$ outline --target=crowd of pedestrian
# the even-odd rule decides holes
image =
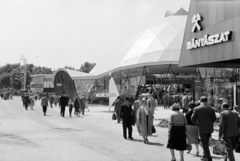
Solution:
[[[171,107],[172,112],[169,118],[168,129],[168,139],[167,146],[170,150],[171,157],[171,161],[176,161],[175,150],[179,151],[180,155],[180,161],[184,161],[184,150],[189,154],[192,150],[191,144],[195,145],[196,150],[195,155],[200,157],[199,150],[199,145],[203,150],[202,160],[208,161],[212,161],[211,154],[209,148],[209,142],[212,137],[212,134],[214,130],[214,124],[218,121],[219,129],[218,140],[222,141],[226,144],[227,154],[226,160],[235,161],[234,154],[234,149],[240,138],[240,111],[239,106],[236,105],[232,107],[226,102],[224,102],[221,98],[217,100],[213,107],[209,106],[208,97],[203,96],[195,103],[189,94],[184,93],[181,96],[177,94],[171,95],[172,101]],[[122,122],[123,138],[132,140],[134,139],[132,133],[133,129],[132,126],[136,124],[137,132],[143,139],[143,143],[147,144],[149,143],[148,136],[151,136],[155,131],[154,124],[153,126],[154,115],[157,104],[151,92],[148,96],[138,96],[132,106],[128,97],[123,99],[119,96],[115,102],[115,107],[114,111],[116,115],[117,124]],[[45,93],[41,94],[25,93],[21,94],[23,105],[27,111],[29,106],[33,110],[36,101],[40,98],[44,117],[45,116],[49,105],[51,108],[59,106],[60,110],[60,116],[65,117],[66,106],[69,106],[69,116],[72,117],[72,112],[74,107],[74,115],[78,117],[85,114],[85,109],[88,109],[87,100],[84,95],[80,97],[77,93],[72,101],[64,91],[61,95],[51,93],[49,94]],[[166,94],[162,97],[164,108],[169,108],[169,94]],[[3,100],[6,97],[12,98],[11,93],[5,96],[2,92],[0,95]],[[164,99],[167,96],[168,103],[167,105]]]
[[[180,161],[184,161],[184,150],[189,154],[192,150],[192,144],[196,147],[195,155],[199,158],[199,147],[203,148],[203,154],[201,160],[212,161],[212,159],[209,148],[209,142],[212,137],[212,134],[214,130],[214,124],[216,124],[217,118],[217,113],[219,113],[219,117],[218,121],[219,127],[219,137],[218,139],[225,142],[227,151],[227,156],[224,160],[235,161],[233,152],[237,142],[239,142],[240,136],[240,111],[238,106],[230,107],[228,103],[224,102],[218,101],[218,106],[213,107],[209,106],[208,99],[206,96],[202,96],[197,102],[193,102],[193,101],[186,92],[181,97],[177,95],[173,97],[173,103],[171,107],[172,112],[169,118],[168,135],[168,142],[166,147],[170,149],[171,161],[176,161],[175,150],[180,151]],[[124,139],[133,139],[132,132],[132,126],[136,124],[137,131],[143,139],[143,143],[147,144],[149,143],[148,136],[152,136],[154,129],[153,122],[156,105],[151,93],[150,93],[148,97],[138,96],[132,107],[129,102],[129,98],[122,99],[118,97],[115,103],[115,107],[114,111],[116,115],[116,119],[119,124],[122,120],[123,136]]]
[[[172,159],[172,161],[176,161],[174,150],[180,151],[180,161],[184,160],[183,153],[186,149],[189,154],[192,148],[188,147],[194,144],[196,148],[196,156],[199,156],[199,144],[203,149],[202,160],[212,161],[212,159],[209,148],[209,142],[212,137],[212,134],[214,130],[214,124],[217,119],[216,113],[220,113],[219,122],[219,136],[218,140],[223,140],[225,143],[227,151],[227,156],[224,160],[235,161],[234,154],[233,152],[237,142],[238,142],[240,129],[240,114],[238,106],[234,106],[234,109],[229,106],[228,103],[222,103],[220,108],[216,109],[208,105],[208,97],[202,96],[198,102],[190,102],[187,109],[186,113],[180,112],[181,105],[176,103],[171,107],[174,112],[170,115],[169,122],[169,138],[167,146],[170,150]]]
[[[39,93],[34,94],[34,93],[27,92],[21,94],[21,98],[23,103],[23,105],[27,111],[29,107],[30,107],[32,111],[38,98],[41,102],[42,110],[43,111],[43,115],[46,116],[47,111],[48,107],[53,108],[54,104],[56,108],[58,105],[60,109],[60,115],[61,117],[65,117],[66,106],[67,107],[69,107],[69,116],[72,117],[72,113],[73,109],[75,109],[74,113],[76,117],[80,117],[80,114],[84,115],[86,108],[90,113],[90,109],[89,111],[87,100],[83,94],[80,98],[77,93],[74,99],[71,100],[68,95],[64,92],[59,96],[58,94],[52,93],[43,93],[39,94]]]

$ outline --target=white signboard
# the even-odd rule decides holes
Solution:
[[[117,97],[117,94],[115,93],[98,93],[97,92],[96,97]]]
[[[62,86],[62,83],[57,83],[56,85],[58,86]]]

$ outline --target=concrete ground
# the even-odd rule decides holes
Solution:
[[[20,98],[14,97],[14,100],[0,100],[0,161],[89,161],[162,161],[170,161],[171,159],[169,149],[166,148],[167,140],[167,128],[156,127],[157,133],[150,137],[149,138],[150,144],[144,144],[141,137],[137,134],[136,127],[133,127],[133,134],[134,140],[132,141],[123,139],[122,132],[122,125],[112,120],[112,112],[109,112],[109,107],[103,106],[89,105],[90,112],[86,112],[86,115],[79,118],[74,117],[70,118],[68,112],[68,107],[66,110],[65,118],[59,117],[59,107],[49,108],[48,107],[47,116],[43,116],[42,109],[39,100],[33,110],[28,109],[27,112],[22,105]],[[158,107],[156,111],[154,123],[156,125],[161,118],[167,118],[171,112],[170,110],[165,110],[161,107]],[[192,152],[189,154],[185,153],[185,161],[191,161],[200,160],[200,157],[195,156],[195,150],[194,146]],[[222,160],[222,157],[218,156],[213,156],[215,160]],[[239,154],[236,154],[236,160],[240,159]],[[179,153],[176,153],[177,158],[179,158]],[[216,137],[216,133],[212,136]],[[202,154],[202,149],[199,153]]]

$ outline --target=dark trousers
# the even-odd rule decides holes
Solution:
[[[45,115],[47,111],[47,106],[42,106],[43,112]]]
[[[231,137],[223,137],[223,139],[226,143],[228,148],[227,151],[228,151],[228,155],[229,161],[235,161],[235,159],[233,151],[236,146],[236,144],[238,140],[238,136],[235,136]]]
[[[208,161],[212,161],[212,158],[210,154],[209,145],[209,140],[211,136],[211,133],[202,133],[204,134],[200,134],[201,142],[202,140],[203,149],[205,156],[208,160]]]
[[[52,109],[53,102],[50,102],[50,106]]]
[[[81,108],[82,115],[84,115],[85,111],[85,107]]]
[[[117,121],[120,122],[121,119],[120,112],[118,109],[116,112],[117,117]]]
[[[123,137],[126,138],[127,138],[127,128],[128,130],[128,137],[131,138],[132,138],[132,127],[131,123],[125,122],[123,120],[123,125],[122,123],[123,129]]]
[[[27,111],[27,109],[29,104],[28,103],[24,103],[24,106]]]
[[[61,106],[60,115],[60,116],[64,117],[65,115],[65,107],[67,106]]]
[[[69,107],[69,112],[70,118],[72,113],[72,108]]]

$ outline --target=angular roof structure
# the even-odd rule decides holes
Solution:
[[[103,57],[102,61],[96,63],[97,64],[90,73],[96,76],[104,75],[110,71],[114,71],[120,69],[125,69],[133,67],[137,67],[150,65],[169,64],[178,64],[182,45],[183,38],[187,17],[186,15],[171,15],[173,16],[166,17],[158,21],[151,27],[139,33],[132,37],[119,49],[115,52],[113,52]]]
[[[174,13],[171,11],[167,10],[165,14],[165,17],[168,17],[173,15]]]
[[[188,15],[188,13],[185,9],[181,8],[176,12],[175,11],[174,15]]]
[[[94,76],[94,75],[87,73],[77,71],[73,70],[71,70],[64,68],[59,68],[56,72],[55,70],[55,74],[59,72],[59,71],[63,71],[69,74],[69,75],[72,79],[76,79],[80,77],[89,77]]]

